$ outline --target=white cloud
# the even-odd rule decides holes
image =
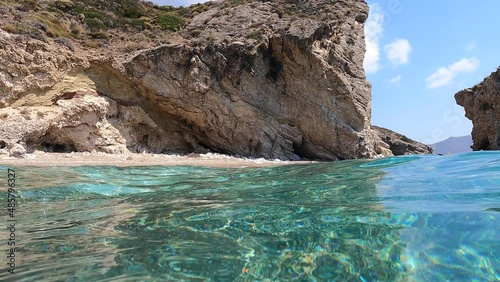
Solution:
[[[365,24],[365,33],[366,51],[364,61],[364,68],[367,73],[373,73],[377,72],[380,67],[379,60],[380,62],[380,51],[379,42],[381,37],[383,33],[383,26],[384,16],[381,9],[380,5],[376,4],[372,4],[370,7],[370,13],[368,18]]]
[[[466,46],[465,45],[465,50],[469,52],[474,50],[476,47],[476,42],[477,41],[473,40],[469,42],[468,42]]]
[[[391,84],[395,84],[399,82],[402,78],[402,77],[403,76],[399,75],[395,77],[394,77],[390,79],[389,78],[389,83]]]
[[[410,42],[406,39],[397,39],[392,42],[386,45],[385,46],[384,48],[388,58],[393,65],[398,65],[405,64],[408,62],[410,53],[411,53],[412,49]]]
[[[458,61],[452,64],[447,67],[442,67],[440,68],[430,76],[426,78],[427,87],[432,88],[436,88],[448,85],[452,83],[454,78],[460,74],[465,73],[469,73],[475,71],[479,67],[480,61],[476,58],[463,58]]]

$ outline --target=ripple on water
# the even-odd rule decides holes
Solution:
[[[483,152],[449,156],[408,156],[369,161],[357,161],[245,169],[220,169],[196,167],[154,167],[120,168],[114,167],[18,168],[20,200],[16,219],[22,223],[17,233],[23,244],[19,247],[19,272],[15,281],[166,281],[170,280],[203,281],[278,281],[289,280],[312,281],[499,281],[499,242],[500,154]],[[0,279],[7,281],[6,271],[2,271]],[[7,238],[4,229],[0,238]]]

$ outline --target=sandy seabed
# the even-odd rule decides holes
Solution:
[[[17,158],[6,156],[0,156],[0,166],[200,166],[229,168],[248,167],[259,167],[295,164],[314,163],[311,161],[288,161],[240,158],[226,155],[209,153],[205,154],[191,154],[186,156],[158,154],[136,154],[132,153],[126,154],[87,153],[49,153],[37,151],[22,158]]]

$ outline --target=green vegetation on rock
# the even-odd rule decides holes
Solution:
[[[182,17],[175,13],[166,13],[160,15],[156,17],[156,22],[160,28],[166,30],[175,31],[179,30],[182,25],[185,21]]]
[[[197,4],[188,8],[167,6],[159,6],[148,1],[132,0],[115,1],[105,0],[61,0],[40,2],[33,0],[0,0],[0,4],[15,14],[18,19],[23,18],[28,20],[24,21],[17,20],[10,22],[4,22],[0,27],[9,32],[19,34],[36,35],[43,34],[52,37],[103,39],[109,38],[109,34],[105,36],[100,36],[112,30],[125,31],[163,30],[169,32],[176,32],[194,16],[210,9],[213,3]]]

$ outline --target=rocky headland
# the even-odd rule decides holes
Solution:
[[[500,150],[500,68],[485,78],[482,82],[471,88],[465,89],[455,94],[456,102],[465,109],[466,117],[472,121],[473,125],[472,135],[473,143],[472,149],[476,151],[479,150]]]
[[[99,0],[19,1],[1,0],[0,17],[0,152],[20,157],[36,150],[49,152],[160,153],[202,153],[213,152],[245,157],[290,160],[309,159],[333,160],[431,152],[430,148],[386,129],[371,126],[371,87],[366,79],[362,64],[365,51],[364,23],[368,15],[368,6],[364,1],[290,0],[268,1],[220,1],[194,5],[187,8],[160,7],[148,2]]]

